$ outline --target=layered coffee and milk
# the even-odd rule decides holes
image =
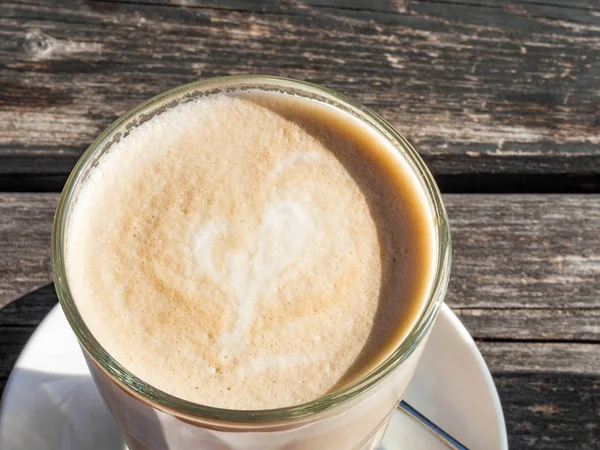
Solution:
[[[183,399],[210,406],[233,409],[267,409],[294,405],[315,399],[357,379],[381,363],[405,337],[423,307],[432,282],[435,257],[433,219],[420,183],[404,159],[381,137],[354,117],[329,105],[292,95],[255,91],[219,93],[179,104],[136,127],[102,156],[81,187],[67,223],[66,264],[69,285],[80,314],[99,343],[124,367],[152,386]]]

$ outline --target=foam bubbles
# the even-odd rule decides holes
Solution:
[[[386,173],[386,165],[407,176],[393,153],[357,122],[330,108],[282,94],[243,94],[219,95],[178,106],[139,126],[104,155],[82,188],[68,225],[67,271],[75,301],[91,331],[112,356],[148,384],[188,400],[219,407],[249,409],[286,406],[323,395],[343,379],[350,379],[378,362],[401,337],[415,314],[408,306],[420,304],[429,268],[416,250],[427,252],[428,235],[414,224],[427,221],[406,207],[421,200],[405,201]],[[412,187],[406,190],[412,196],[422,195]]]

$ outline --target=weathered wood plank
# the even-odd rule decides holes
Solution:
[[[473,337],[480,340],[499,340],[524,342],[529,341],[600,342],[600,309],[529,309],[525,308],[513,309],[495,309],[467,308],[459,309],[455,307],[454,311]],[[27,294],[5,306],[0,312],[0,327],[7,326],[35,326],[58,301],[52,284],[48,284]]]
[[[546,373],[564,373],[600,376],[600,344],[558,343],[498,342],[477,340],[477,345],[492,372]]]
[[[600,235],[597,230],[600,219],[600,195],[484,195],[445,195],[453,236],[453,268],[447,301],[453,308],[488,308],[492,309],[521,308],[583,309],[600,308]],[[49,245],[52,218],[58,194],[2,194],[0,198],[0,246],[2,253],[0,260],[0,305],[4,305],[12,300],[51,281],[49,266]],[[580,331],[586,336],[579,339],[598,339],[597,313],[587,316],[584,311],[562,323],[560,312],[546,312],[545,318],[566,331],[564,336],[558,333],[552,339],[562,339],[575,333],[568,324],[588,325]],[[501,334],[509,333],[510,327],[504,320],[510,317],[517,321],[516,313],[505,313],[496,318],[492,315],[486,316],[504,329]],[[524,316],[517,324],[529,323],[536,316]],[[543,335],[549,338],[553,328],[546,323]]]
[[[41,194],[0,194],[0,307],[34,289],[47,284],[51,281],[50,260],[50,236],[54,212],[58,198],[56,194],[45,195]]]
[[[514,450],[523,449],[547,450],[570,449],[593,450],[600,448],[600,428],[598,418],[600,410],[600,376],[563,373],[515,373],[499,372],[493,374],[503,407],[509,440],[509,448]]]
[[[55,175],[61,181],[86,146],[109,123],[132,106],[161,91],[201,77],[239,73],[270,73],[310,80],[353,95],[382,114],[415,143],[437,176],[480,174],[563,174],[596,176],[600,174],[598,87],[600,78],[600,22],[595,3],[487,1],[477,7],[466,2],[381,1],[340,3],[322,0],[303,2],[254,2],[241,0],[225,2],[181,1],[179,5],[96,1],[62,2],[2,2],[0,20],[0,177],[33,174]]]
[[[511,309],[482,309],[478,308],[468,309],[459,309],[455,307],[454,311],[472,335],[480,339],[496,339],[521,341],[536,340],[580,342],[600,342],[600,309],[529,309],[525,308]]]
[[[597,230],[600,219],[600,196],[537,195],[448,195],[444,197],[450,219],[453,239],[454,259],[448,301],[453,307],[471,306],[497,308],[546,307],[559,308],[583,308],[600,306],[600,235]]]

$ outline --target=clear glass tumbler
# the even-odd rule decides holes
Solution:
[[[284,449],[374,449],[379,445],[391,416],[408,385],[446,292],[450,268],[450,234],[445,210],[440,193],[428,169],[411,145],[380,116],[352,99],[330,90],[300,81],[268,76],[235,76],[204,80],[182,86],[163,93],[136,107],[117,120],[92,143],[76,165],[67,182],[60,199],[55,218],[52,237],[52,265],[55,284],[61,306],[80,343],[89,368],[106,404],[114,416],[130,450],[247,449],[275,450]],[[293,94],[329,104],[352,115],[371,128],[394,146],[415,173],[423,188],[434,223],[436,246],[434,279],[425,307],[407,336],[386,360],[361,379],[336,391],[307,403],[279,409],[249,411],[219,409],[189,402],[168,394],[151,386],[131,373],[108,354],[91,333],[78,311],[70,291],[64,260],[66,229],[69,214],[78,190],[97,161],[112,145],[135,127],[179,103],[218,92],[256,89]]]

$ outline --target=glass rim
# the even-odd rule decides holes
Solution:
[[[147,400],[155,407],[177,416],[223,422],[252,424],[304,418],[333,408],[355,398],[373,387],[393,372],[411,355],[431,327],[445,296],[450,272],[451,246],[449,225],[441,194],[430,172],[414,148],[384,119],[375,112],[346,96],[329,89],[307,82],[281,77],[261,75],[238,75],[206,79],[186,84],[166,91],[136,106],[120,117],[100,134],[85,151],[73,169],[60,196],[53,223],[51,244],[52,272],[59,301],[67,319],[82,346],[102,370],[124,390]],[[68,284],[65,262],[65,234],[68,214],[77,188],[83,175],[96,154],[101,151],[110,140],[136,126],[135,121],[144,114],[198,92],[208,94],[230,90],[254,89],[277,90],[316,95],[321,99],[353,115],[362,122],[371,126],[401,153],[417,175],[430,205],[437,242],[435,272],[425,306],[407,335],[387,358],[374,369],[356,381],[324,396],[305,403],[282,408],[258,410],[237,410],[217,408],[191,402],[172,395],[153,387],[134,375],[113,358],[98,342],[85,323],[76,306]]]

